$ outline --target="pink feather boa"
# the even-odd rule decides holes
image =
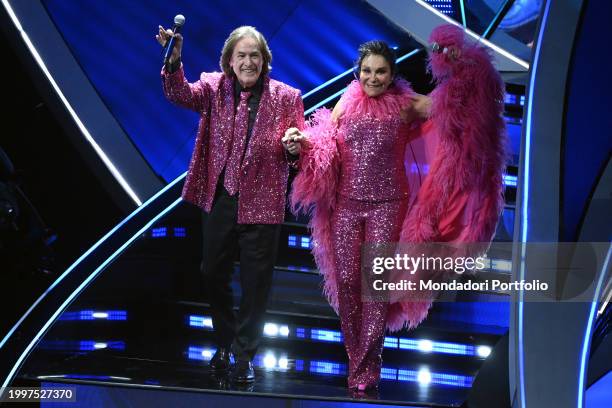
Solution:
[[[409,83],[401,78],[396,78],[392,85],[388,88],[386,92],[376,98],[368,97],[357,80],[352,81],[343,95],[340,101],[342,109],[342,117],[349,118],[349,117],[369,115],[379,119],[399,116],[401,111],[410,105],[410,97],[415,94]]]
[[[313,254],[320,273],[324,279],[323,291],[329,302],[337,314],[338,310],[337,286],[331,241],[331,229],[330,220],[336,204],[336,188],[339,172],[339,160],[336,142],[336,125],[332,120],[331,110],[321,109],[314,113],[308,126],[304,132],[308,135],[309,146],[302,150],[299,166],[300,170],[293,182],[290,198],[291,211],[295,213],[302,212],[310,214],[309,228],[312,232]]]

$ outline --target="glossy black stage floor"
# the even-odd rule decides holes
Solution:
[[[431,353],[419,352],[419,343],[413,338],[387,337],[384,355],[385,361],[382,380],[379,392],[365,395],[351,395],[346,388],[346,359],[339,333],[334,327],[337,323],[320,321],[317,327],[306,326],[317,321],[292,316],[270,315],[265,339],[254,361],[257,374],[255,382],[248,386],[234,384],[225,377],[214,376],[209,372],[207,364],[215,350],[211,340],[212,332],[205,327],[210,320],[206,315],[188,314],[182,316],[169,306],[166,311],[147,309],[111,310],[94,312],[99,316],[107,313],[112,320],[105,319],[62,321],[45,337],[20,373],[20,380],[105,385],[120,385],[145,389],[161,389],[186,392],[235,393],[287,399],[308,399],[346,401],[355,398],[402,405],[437,406],[459,406],[465,399],[474,375],[483,359],[472,353],[465,355],[439,354],[441,349],[447,352],[468,352],[469,347],[458,341],[453,343],[430,340]],[[88,311],[74,311],[64,316],[68,318],[92,316]],[[175,327],[158,324],[161,318],[172,319]]]
[[[382,379],[378,392],[356,395],[349,393],[346,387],[346,358],[337,318],[321,294],[319,277],[313,269],[307,233],[301,222],[287,223],[283,228],[281,250],[275,274],[262,345],[254,362],[257,375],[254,384],[244,387],[211,375],[207,366],[214,352],[212,325],[199,274],[201,231],[197,211],[185,204],[181,204],[171,212],[161,218],[104,268],[100,274],[55,321],[19,370],[14,384],[67,383],[78,386],[88,406],[101,406],[98,401],[128,401],[153,399],[155,406],[219,406],[222,399],[225,406],[257,405],[252,399],[267,397],[278,399],[265,402],[266,407],[284,401],[326,401],[330,404],[351,403],[389,404],[411,406],[460,406],[465,401],[476,374],[499,338],[507,330],[508,304],[503,294],[476,293],[464,302],[438,302],[425,323],[414,331],[388,334],[385,343]],[[236,298],[241,294],[236,273],[234,286]],[[489,271],[504,276],[503,271]]]

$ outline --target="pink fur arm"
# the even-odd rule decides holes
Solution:
[[[327,109],[320,109],[314,113],[309,124],[304,132],[308,136],[308,141],[302,150],[299,165],[299,172],[294,181],[290,199],[292,212],[310,212],[312,205],[320,205],[324,202],[329,203],[333,201],[339,166],[335,134],[336,134],[336,124],[332,119],[331,112]]]

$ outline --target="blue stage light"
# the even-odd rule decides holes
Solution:
[[[213,327],[212,318],[209,316],[189,315],[188,324],[188,325],[192,327],[203,328],[212,329]]]
[[[167,235],[167,228],[165,227],[158,227],[156,228],[152,228],[151,231],[151,238],[159,238],[166,237]]]
[[[414,350],[418,350],[418,340],[413,339],[401,338],[399,340],[399,348],[402,349]]]
[[[125,350],[126,345],[124,341],[105,341],[83,340],[80,341],[76,340],[43,340],[40,344],[40,349],[63,351],[91,351],[104,349],[119,350]]]
[[[288,247],[292,248],[311,249],[311,240],[310,236],[294,235],[288,235]]]
[[[467,28],[467,21],[465,11],[465,7],[464,0],[459,0],[461,13],[462,23],[463,27]]]
[[[288,235],[288,246],[291,247],[297,247],[297,236],[295,235]]]
[[[266,368],[270,369],[275,368],[277,363],[277,359],[275,355],[271,353],[267,353],[263,359],[263,366]]]
[[[263,368],[264,366],[264,356],[260,354],[258,354],[253,358],[252,363],[255,368]]]
[[[424,368],[420,369],[417,373],[417,382],[421,385],[428,386],[432,381],[432,377],[431,373],[428,369]]]
[[[125,350],[125,341],[106,341],[108,342],[99,341],[85,340],[79,342],[78,350],[83,351],[90,351],[103,349],[120,350]]]
[[[486,358],[490,355],[492,351],[491,347],[487,346],[478,346],[476,349],[476,355],[480,356],[478,357]]]
[[[452,2],[452,0],[425,0],[425,1],[437,10],[441,12],[442,13],[449,15],[453,15],[454,13],[454,8]],[[465,17],[464,20],[465,22]]]
[[[318,374],[340,375],[345,372],[344,365],[339,363],[328,361],[324,361],[312,360],[310,363],[310,372]]]
[[[381,370],[381,379],[386,380],[397,380],[398,371],[397,369],[387,368],[383,367]]]
[[[305,329],[303,328],[296,328],[296,337],[299,338],[306,338]]]
[[[278,360],[278,367],[283,370],[287,370],[289,367],[289,360],[285,357],[280,357]]]
[[[404,338],[399,338],[399,349],[413,350],[417,351],[437,353],[461,355],[470,356],[474,356],[476,353],[474,346],[470,345],[454,343],[433,341],[422,339],[420,340]]]
[[[431,383],[441,385],[445,385],[468,388],[472,386],[473,377],[460,375],[439,373],[431,373]]]
[[[512,186],[516,187],[517,186],[518,178],[517,176],[509,175],[504,175],[503,178],[503,184],[507,186]]]
[[[80,311],[72,311],[63,313],[59,319],[63,321],[75,321],[98,320],[121,321],[127,320],[127,311],[123,310],[98,311],[90,310],[82,310]]]
[[[444,385],[458,387],[464,387],[468,388],[471,387],[473,381],[473,377],[446,373],[434,373],[425,368],[418,371],[401,369],[398,370],[398,381],[415,382],[419,383],[422,385]]]
[[[278,336],[279,332],[279,327],[277,324],[273,323],[265,323],[263,330],[263,333],[265,336],[274,337]]]
[[[182,238],[186,237],[186,228],[184,227],[174,227],[173,233],[174,231],[174,237],[181,238]]]
[[[399,343],[399,339],[395,337],[392,337],[386,336],[384,340],[384,347],[387,348],[398,348]]]
[[[288,265],[287,264],[286,269],[293,271],[310,272],[314,272],[314,270],[310,268],[302,266]]]
[[[423,339],[418,341],[418,345],[417,346],[418,350],[424,352],[428,353],[433,351],[433,342],[429,340]]]
[[[398,380],[400,381],[417,382],[417,372],[414,370],[409,370],[402,369],[398,370]]]
[[[444,342],[433,342],[433,347],[432,351],[438,353],[450,354],[465,355],[471,356],[476,354],[474,347],[470,345],[450,343]]]
[[[342,334],[338,331],[329,330],[325,329],[311,329],[311,334],[310,338],[313,340],[331,342],[337,342],[339,343],[343,341]]]
[[[187,358],[191,360],[209,361],[217,350],[214,348],[210,348],[194,346],[188,346]]]

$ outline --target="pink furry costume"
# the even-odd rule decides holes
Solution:
[[[431,125],[439,140],[429,173],[419,191],[416,202],[402,226],[401,241],[415,243],[423,242],[488,243],[492,240],[499,215],[504,208],[502,175],[505,168],[507,144],[503,117],[504,85],[486,49],[475,43],[466,43],[463,31],[454,25],[442,25],[433,30],[428,42],[437,44],[447,52],[432,53],[428,64],[438,85],[431,95],[432,100]]]
[[[427,315],[432,299],[416,301],[405,299],[388,302],[361,302],[361,247],[363,243],[384,243],[401,241],[424,242],[455,240],[491,240],[502,204],[501,195],[501,173],[504,163],[503,122],[501,116],[503,85],[485,50],[479,47],[464,45],[462,31],[444,26],[433,31],[431,40],[444,44],[456,44],[463,52],[459,60],[445,62],[446,55],[434,56],[430,66],[439,85],[432,95],[433,102],[431,119],[412,130],[401,118],[401,110],[409,105],[412,91],[406,82],[397,79],[383,95],[373,98],[366,96],[357,80],[350,84],[340,103],[344,113],[335,122],[329,110],[320,110],[315,113],[306,132],[310,143],[302,151],[299,174],[294,181],[291,196],[292,211],[311,211],[310,225],[313,238],[313,255],[324,280],[324,292],[333,308],[339,315],[349,361],[348,386],[353,389],[362,384],[368,387],[376,386],[380,380],[381,360],[385,329],[415,328]],[[406,148],[422,135],[436,146],[429,146],[435,153],[429,171],[419,191],[419,183],[409,183],[404,161]],[[417,163],[422,173],[427,163]]]

